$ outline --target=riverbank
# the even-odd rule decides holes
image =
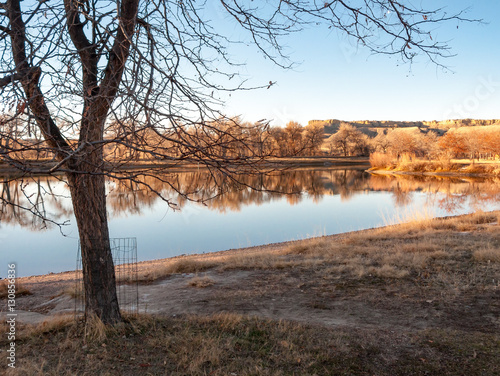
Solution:
[[[260,168],[264,171],[271,169],[277,169],[301,167],[337,167],[354,168],[352,167],[367,168],[370,166],[368,157],[334,157],[312,156],[310,157],[268,158],[260,160],[241,161],[233,166],[243,168],[251,166]],[[204,164],[191,162],[170,160],[148,161],[132,161],[111,163],[107,162],[105,165],[105,170],[112,170],[116,172],[122,171],[146,169],[151,172],[155,171],[170,170],[177,172],[191,171],[206,168]],[[25,161],[28,166],[22,174],[37,175],[46,175],[50,173],[51,169],[57,166],[57,162],[49,160],[45,161]],[[20,170],[4,163],[0,163],[0,177],[21,174]]]
[[[500,177],[500,161],[496,160],[487,160],[473,161],[469,159],[462,159],[424,160],[405,155],[398,159],[393,156],[381,153],[372,153],[370,160],[371,167],[368,171],[375,174],[386,174],[403,175],[426,176],[464,177],[482,177],[489,178]]]
[[[475,172],[455,171],[413,171],[391,170],[384,169],[371,168],[366,171],[374,175],[404,175],[418,177],[420,176],[425,177],[432,177],[455,178],[476,178],[493,179],[500,178],[500,173],[484,173]]]
[[[18,371],[22,374],[104,374],[131,375],[140,374],[203,375],[347,374],[354,375],[491,375],[500,374],[500,320],[500,211],[440,219],[424,219],[405,224],[307,240],[139,263],[139,294],[141,315],[114,329],[106,329],[94,323],[84,336],[84,328],[73,324],[73,316],[51,320],[53,316],[73,311],[74,274],[68,273],[22,278],[17,281],[32,294],[17,297],[17,310],[31,312],[33,321],[49,320],[35,328],[19,324],[19,334],[17,342]],[[0,348],[6,348],[6,338],[0,338]]]

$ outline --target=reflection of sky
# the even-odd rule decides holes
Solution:
[[[394,194],[390,192],[363,192],[354,195],[348,200],[341,200],[339,195],[325,196],[316,203],[306,196],[299,204],[291,205],[283,198],[259,205],[253,204],[242,207],[240,211],[229,211],[223,213],[193,204],[186,205],[181,212],[168,210],[165,203],[158,201],[154,206],[143,209],[140,215],[133,214],[110,219],[110,233],[112,237],[137,237],[139,260],[146,260],[168,257],[183,254],[207,252],[304,238],[369,228],[404,220],[424,211],[427,215],[440,216],[450,214],[437,207],[437,199],[431,199],[427,193],[413,192],[407,206],[394,207]],[[78,239],[75,226],[66,226],[63,230],[66,236],[62,236],[58,228],[35,232],[13,225],[0,224],[0,265],[6,265],[0,272],[0,276],[5,276],[8,262],[17,262],[19,276],[71,270],[75,268]],[[454,214],[470,212],[467,202],[463,207],[458,209]],[[500,204],[492,204],[482,209],[500,209]]]

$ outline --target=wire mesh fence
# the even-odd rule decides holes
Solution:
[[[118,302],[121,312],[126,312],[130,314],[137,314],[139,307],[138,280],[137,249],[137,243],[136,238],[110,238],[110,244],[115,271]],[[81,247],[79,242],[77,257],[76,273],[75,300],[75,316],[83,313],[85,309],[85,291],[83,281]]]

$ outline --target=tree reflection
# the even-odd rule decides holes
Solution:
[[[422,192],[427,193],[429,199],[434,200],[439,208],[450,214],[464,208],[465,204],[468,203],[470,207],[476,210],[482,209],[486,206],[500,202],[500,179],[496,178],[487,179],[483,178],[423,176],[399,175],[372,175],[370,181],[370,185],[373,190],[380,191],[389,191],[393,192],[395,205],[400,206],[405,206],[411,202],[413,192]]]
[[[108,190],[107,201],[110,218],[131,215],[139,215],[158,204],[160,200],[165,200],[172,209],[181,210],[189,202],[194,202],[219,212],[238,211],[249,204],[260,205],[285,197],[290,206],[297,204],[306,198],[319,204],[324,196],[339,195],[344,202],[360,192],[375,191],[392,191],[394,205],[403,206],[411,203],[413,192],[424,192],[428,194],[428,199],[448,213],[452,213],[463,208],[466,203],[477,210],[500,201],[500,179],[485,179],[397,176],[371,175],[361,170],[326,168],[305,168],[254,174],[243,174],[235,178],[201,169],[185,170],[167,173],[143,174],[129,178],[133,172],[123,173],[108,181]],[[72,205],[67,196],[65,183],[54,177],[38,177],[27,180],[4,177],[1,184],[0,219],[1,224],[15,224],[35,230],[42,229],[52,223],[63,224],[72,214]]]
[[[0,209],[0,223],[4,223],[17,224],[35,231],[47,228],[50,224],[65,225],[68,217],[72,214],[72,209],[71,204],[66,193],[65,183],[54,177],[37,177],[25,179],[21,178],[4,177],[1,182]]]

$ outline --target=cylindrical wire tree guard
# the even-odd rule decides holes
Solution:
[[[135,237],[131,238],[110,238],[110,244],[115,271],[118,302],[121,312],[126,312],[130,314],[137,314],[139,307],[138,280],[137,249],[137,242]],[[80,243],[79,243],[77,255],[75,297],[75,316],[85,311],[85,291],[83,283],[82,261]]]

